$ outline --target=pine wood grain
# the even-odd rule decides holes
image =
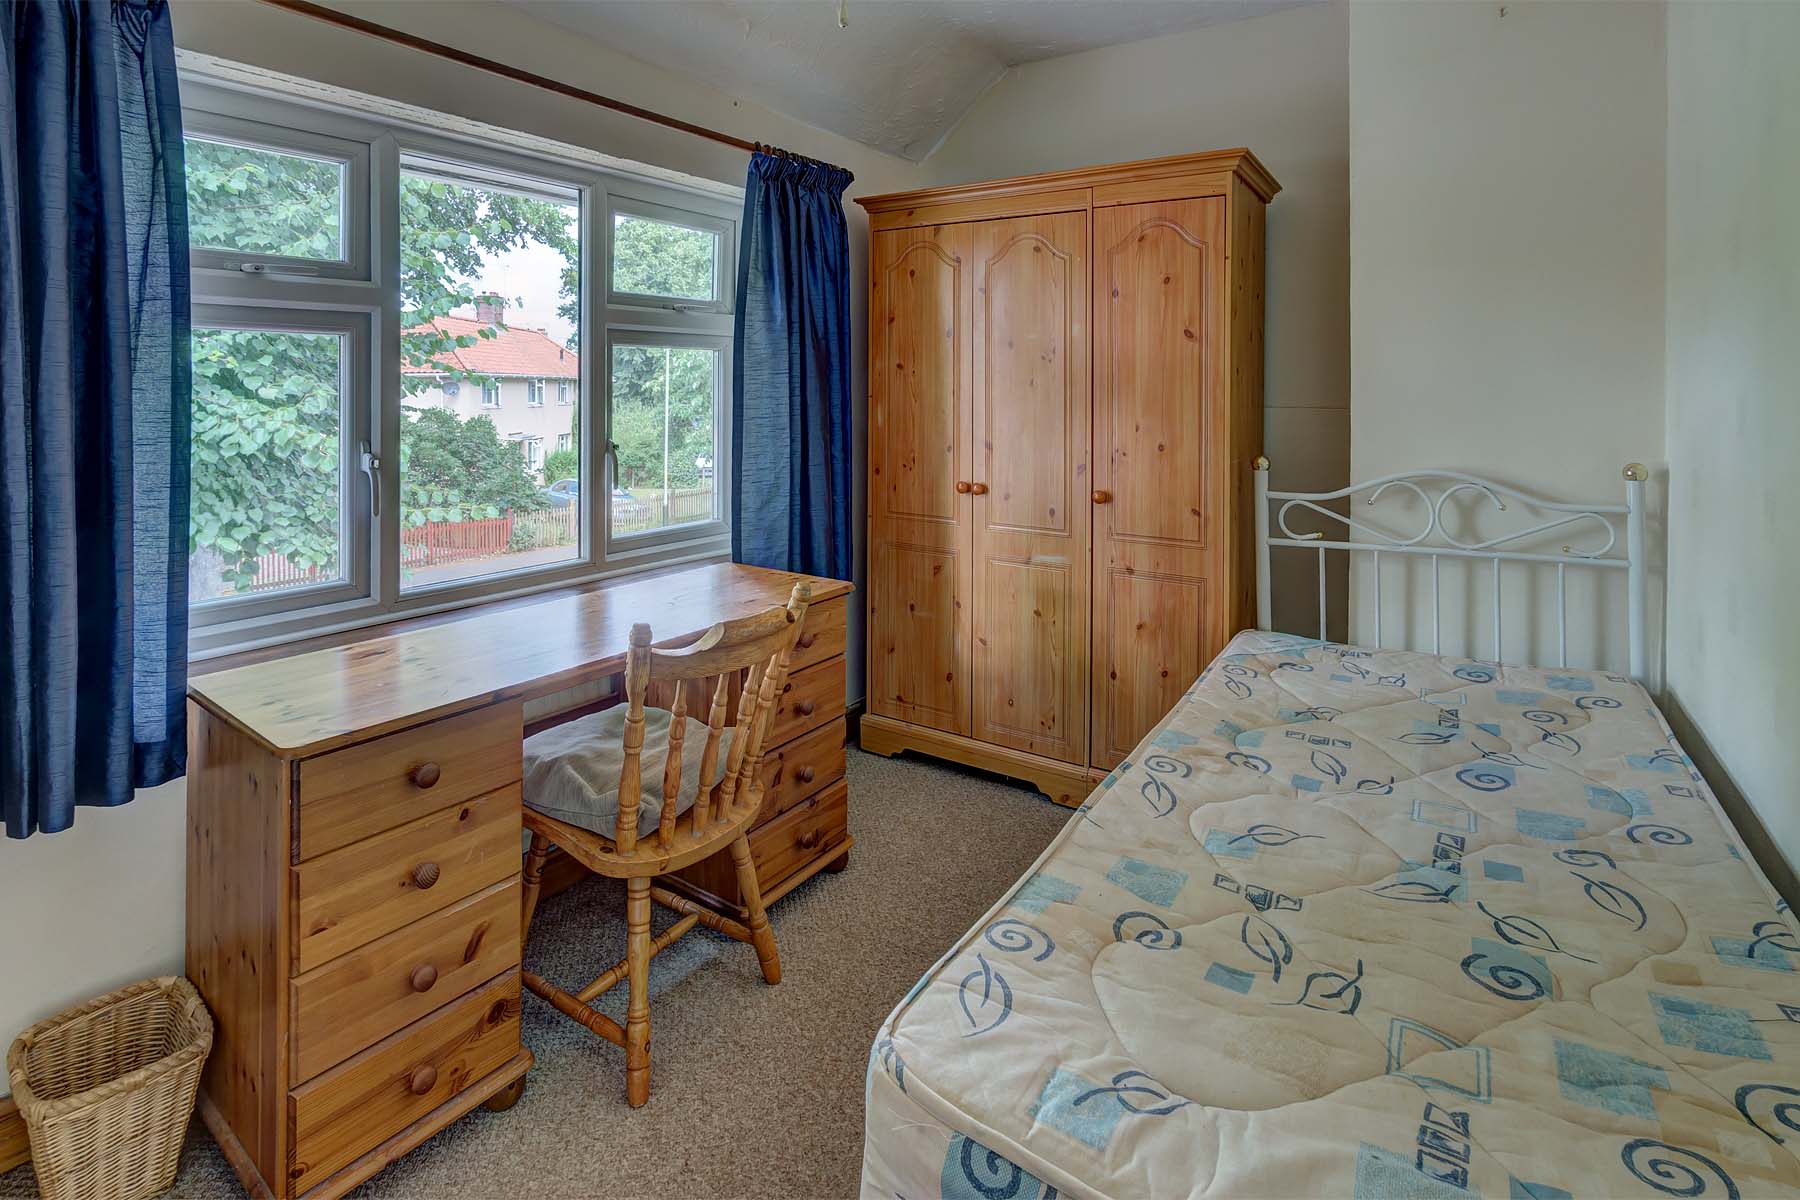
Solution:
[[[1007,197],[1027,197],[1033,194],[1084,187],[1099,188],[1110,184],[1173,176],[1234,172],[1246,180],[1265,204],[1280,191],[1280,185],[1251,151],[1241,147],[1202,152],[959,184],[902,193],[889,193],[859,197],[856,202],[871,214],[917,210],[928,205],[955,205],[972,219],[995,215],[992,210],[979,207],[981,203]],[[931,221],[955,220],[955,216],[933,214]]]
[[[970,684],[974,737],[1076,764],[1087,760],[1090,534],[1094,519],[1089,468],[1090,444],[1087,213],[1079,212],[979,223],[973,229],[974,296],[972,317],[974,478],[986,489],[971,496],[974,608]]]
[[[9,1098],[0,1098],[0,1175],[30,1161],[30,1152],[28,1133],[16,1103]]]
[[[520,889],[518,880],[510,878],[292,980],[293,1079],[303,1082],[519,964]]]
[[[307,859],[352,843],[436,809],[446,807],[520,781],[522,728],[519,705],[504,704],[485,708],[304,760],[299,764],[298,859]]]
[[[869,595],[868,681],[870,710],[931,727],[967,734],[971,718],[966,673],[971,635],[972,589],[969,503],[958,487],[973,482],[968,407],[970,363],[968,313],[971,301],[970,236],[966,224],[878,232],[872,237],[870,286]]]
[[[245,1159],[265,1181],[285,1179],[287,1140],[285,1117],[270,1099],[285,1094],[288,1084],[287,999],[291,769],[238,729],[189,702],[189,767],[186,786],[187,826],[186,971],[214,1017],[216,1033],[201,1085],[224,1122],[234,1129]]]
[[[510,972],[445,1009],[411,1025],[345,1063],[293,1091],[289,1102],[295,1158],[288,1178],[294,1193],[301,1193],[386,1140],[391,1131],[404,1128],[425,1117],[468,1087],[505,1065],[519,1052],[520,984],[518,972]]]
[[[305,972],[471,894],[516,875],[519,869],[520,825],[520,787],[516,785],[433,813],[384,833],[294,867],[296,931],[295,970]]]
[[[1230,537],[1227,394],[1222,366],[1226,333],[1226,202],[1221,196],[1104,208],[1095,212],[1095,359],[1107,366],[1097,374],[1094,400],[1095,486],[1111,494],[1110,502],[1095,508],[1093,716],[1092,766],[1113,767],[1165,715],[1216,652],[1217,583]]]
[[[721,562],[520,607],[475,612],[442,624],[200,676],[190,682],[190,694],[217,714],[225,714],[268,748],[297,759],[504,699],[542,696],[622,672],[631,623],[648,613],[658,616],[659,645],[682,645],[720,620],[747,615],[784,602],[796,581],[812,582],[816,601],[848,594],[852,584]]]

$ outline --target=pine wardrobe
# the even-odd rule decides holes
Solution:
[[[1162,718],[1234,632],[1255,622],[1250,467],[1262,450],[1265,208],[1280,186],[1247,149],[1236,149],[859,199],[870,216],[868,671],[862,747],[883,755],[910,749],[1028,780],[1061,803],[1076,804]]]

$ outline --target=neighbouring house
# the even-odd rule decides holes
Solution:
[[[492,295],[477,298],[474,318],[450,316],[436,318],[428,324],[442,334],[473,339],[472,344],[451,350],[430,366],[403,365],[404,376],[431,379],[433,384],[407,397],[407,405],[448,408],[463,420],[480,414],[490,417],[503,439],[523,443],[528,467],[537,472],[550,452],[571,447],[579,392],[579,354],[555,342],[543,329],[507,326],[505,299]],[[473,380],[456,377],[459,373],[477,377]]]

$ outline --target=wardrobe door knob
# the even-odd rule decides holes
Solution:
[[[439,865],[434,862],[424,862],[417,865],[411,873],[411,878],[416,887],[422,890],[428,890],[438,882],[441,873]]]
[[[428,1094],[436,1084],[438,1077],[437,1069],[428,1063],[416,1068],[408,1078],[408,1088],[413,1094],[421,1096]]]
[[[409,773],[409,779],[417,787],[421,789],[430,789],[441,779],[441,768],[436,762],[425,762],[413,768]]]
[[[409,977],[409,983],[413,991],[420,993],[428,992],[438,980],[438,972],[435,966],[427,963],[417,966],[411,973]]]
[[[983,495],[987,494],[989,490],[988,485],[978,482],[971,485],[971,490],[974,495]]]
[[[1112,494],[1108,491],[1101,489],[1094,489],[1091,494],[1092,502],[1097,505],[1102,505],[1108,503],[1112,498]]]
[[[955,491],[959,494],[969,494],[972,490],[972,485],[967,481],[962,481],[958,480],[955,485]]]

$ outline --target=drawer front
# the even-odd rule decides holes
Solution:
[[[296,972],[305,972],[496,883],[517,876],[520,868],[521,790],[517,783],[460,805],[426,815],[397,828],[295,866],[297,923]]]
[[[772,820],[830,784],[842,778],[845,770],[845,721],[841,717],[785,745],[766,751],[759,768],[763,797],[757,824]]]
[[[520,706],[509,704],[478,710],[302,761],[299,765],[297,860],[304,860],[359,841],[422,815],[501,788],[522,779],[522,719]]]
[[[291,985],[293,1080],[305,1081],[518,964],[522,886],[511,880],[489,888],[298,977]]]
[[[801,631],[790,659],[790,671],[796,672],[845,654],[847,633],[847,597],[838,597],[808,608]]]
[[[749,840],[761,887],[767,889],[847,837],[847,784],[841,780],[750,833]]]
[[[520,1050],[520,978],[516,970],[392,1036],[358,1056],[289,1093],[292,1157],[289,1174],[293,1194],[301,1193],[401,1131],[511,1059]]]
[[[799,671],[790,673],[771,719],[765,746],[780,746],[843,715],[845,708],[845,675],[842,657]]]

